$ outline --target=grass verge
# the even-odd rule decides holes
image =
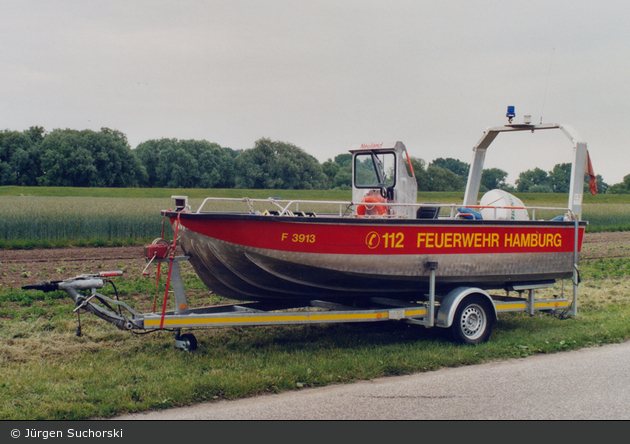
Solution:
[[[71,420],[109,417],[120,414],[165,408],[221,399],[234,399],[279,392],[438,369],[575,349],[624,341],[630,339],[630,298],[624,279],[609,278],[582,282],[581,287],[581,304],[578,316],[566,319],[544,314],[529,316],[520,313],[502,314],[489,342],[476,346],[459,345],[450,341],[444,331],[399,323],[353,324],[206,329],[194,331],[199,341],[199,350],[189,353],[174,348],[172,332],[159,332],[148,335],[136,335],[120,331],[90,314],[82,316],[82,337],[76,337],[77,319],[68,300],[59,292],[52,293],[9,291],[0,294],[3,308],[10,305],[12,312],[1,312],[0,338],[0,420]],[[127,298],[149,290],[131,280],[117,285],[122,296]],[[132,301],[137,307],[150,301]],[[199,298],[209,297],[199,290]]]

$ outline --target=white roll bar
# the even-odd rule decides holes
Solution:
[[[574,152],[572,165],[568,207],[577,218],[581,220],[582,212],[583,191],[587,160],[587,145],[571,126],[562,124],[509,124],[501,127],[488,128],[473,149],[474,153],[464,198],[464,206],[475,205],[478,197],[486,151],[488,147],[501,132],[528,131],[551,129],[559,129],[572,141]]]

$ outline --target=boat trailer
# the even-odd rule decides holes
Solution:
[[[534,291],[555,285],[553,281],[511,287],[520,296],[502,295],[492,295],[482,289],[469,286],[456,287],[443,297],[436,298],[435,289],[436,271],[440,264],[436,262],[428,262],[423,265],[430,270],[430,289],[425,302],[409,302],[393,299],[376,297],[370,298],[368,306],[359,308],[322,300],[312,300],[298,305],[280,301],[276,303],[266,301],[216,305],[198,308],[190,308],[186,297],[179,264],[188,260],[188,256],[168,256],[161,247],[159,255],[154,249],[144,247],[152,257],[147,257],[147,265],[168,263],[169,271],[163,309],[148,313],[140,313],[118,298],[117,290],[115,299],[98,292],[110,282],[115,288],[112,279],[124,275],[120,270],[81,275],[61,281],[49,281],[21,287],[26,290],[55,291],[64,290],[75,304],[74,313],[88,312],[111,323],[119,329],[134,333],[143,332],[171,331],[175,333],[175,347],[188,351],[197,350],[197,339],[191,332],[181,333],[185,329],[254,326],[396,321],[423,326],[450,329],[454,340],[461,343],[475,344],[487,341],[498,314],[509,312],[525,312],[532,316],[536,311],[557,313],[564,317],[575,315],[577,308],[574,301],[555,296],[551,299],[534,299]],[[169,292],[174,294],[174,310],[166,310]],[[80,316],[77,335],[81,335]]]
[[[21,288],[48,291],[65,290],[75,304],[74,312],[88,311],[123,330],[151,332],[166,330],[175,332],[175,346],[189,351],[198,348],[194,334],[181,332],[185,329],[220,327],[395,321],[450,330],[455,341],[473,344],[487,341],[499,313],[548,311],[574,317],[577,313],[578,268],[580,241],[585,225],[581,220],[585,175],[589,176],[589,189],[596,194],[596,179],[585,143],[571,126],[559,124],[532,124],[529,117],[521,124],[513,124],[514,108],[509,106],[507,126],[488,128],[476,145],[462,205],[448,205],[451,214],[440,221],[440,206],[417,203],[417,184],[409,156],[402,142],[361,144],[350,150],[353,155],[353,202],[317,202],[324,205],[339,205],[339,215],[328,214],[320,218],[313,212],[299,211],[299,204],[313,201],[285,201],[272,197],[264,203],[275,207],[274,211],[254,212],[254,199],[242,198],[249,210],[238,213],[227,211],[201,211],[206,203],[236,200],[229,198],[207,198],[195,212],[190,212],[186,196],[175,196],[175,210],[163,210],[175,231],[171,244],[163,236],[144,248],[147,265],[158,264],[155,301],[151,313],[139,313],[127,304],[97,292],[123,271],[83,274],[67,280],[43,282]],[[500,203],[508,193],[491,189],[477,205],[486,151],[498,134],[559,129],[573,142],[573,160],[567,212],[549,221],[528,219],[526,208],[519,203]],[[189,308],[179,264],[189,260],[209,289],[214,284],[235,301],[249,297],[252,302]],[[521,251],[537,267],[527,273],[502,273],[499,254],[516,255]],[[555,296],[551,299],[535,299],[534,291],[552,287],[556,281],[572,276],[573,300]],[[259,285],[264,291],[249,290],[249,265],[234,273],[229,262],[245,262],[244,257],[273,277]],[[368,271],[380,265],[374,252],[393,259],[386,270],[394,278],[385,282],[380,278],[371,280]],[[351,290],[361,298],[348,299],[348,290],[316,282],[330,274],[336,279],[353,279]],[[485,267],[481,273],[460,275],[467,266],[458,261],[460,255],[472,254]],[[274,269],[284,261],[300,272],[314,268],[321,274],[303,282],[299,274],[283,274]],[[156,310],[157,290],[162,264],[169,264],[162,310]],[[372,293],[377,297],[365,297],[370,285],[390,285],[391,292]],[[285,294],[300,295],[301,299],[276,299],[279,286],[286,282]],[[328,254],[335,256],[333,262],[305,263],[315,255],[326,259]],[[222,250],[221,254],[199,252],[193,245],[209,244],[207,249]],[[557,265],[547,263],[546,250],[562,258]],[[406,283],[406,299],[396,299],[400,282]],[[400,273],[400,255],[406,255],[408,266]],[[486,289],[504,290],[505,295],[491,295]],[[175,256],[178,240],[185,255]],[[488,282],[495,274],[507,278]],[[521,267],[519,261],[511,260],[510,267]],[[357,262],[347,268],[348,258]],[[512,214],[501,218],[497,211]],[[443,233],[437,246],[437,231]],[[264,257],[258,251],[273,251]],[[235,288],[243,282],[247,290]],[[460,242],[464,233],[469,243]],[[417,244],[402,239],[416,238]],[[177,235],[183,220],[181,239]],[[499,246],[499,232],[505,241]],[[409,280],[398,279],[406,273]],[[267,231],[257,229],[263,223]],[[439,253],[443,245],[448,252]],[[225,279],[231,273],[233,281]]]

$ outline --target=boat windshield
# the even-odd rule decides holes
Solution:
[[[360,153],[355,156],[355,163],[354,167],[355,175],[354,179],[356,187],[376,187],[383,184],[395,186],[395,157],[394,153],[383,153],[377,154],[373,152],[367,152],[365,153]]]

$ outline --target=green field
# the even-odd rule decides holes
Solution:
[[[254,198],[263,199],[274,196],[285,199],[351,201],[351,191],[278,190],[190,189],[102,188],[23,187],[0,187],[0,248],[41,248],[72,245],[109,245],[140,244],[161,236],[163,219],[159,211],[173,207],[172,195],[187,195],[194,210],[206,197]],[[604,195],[600,196],[586,196],[583,214],[583,218],[589,222],[588,231],[622,231],[630,229],[630,195]],[[566,207],[566,195],[546,194],[523,194],[518,196],[528,206]],[[463,193],[448,192],[440,193],[418,193],[418,202],[433,202],[453,204],[462,203]],[[538,210],[535,217],[542,218],[557,216],[558,212],[547,212]],[[238,208],[245,208],[245,204],[239,204]]]

